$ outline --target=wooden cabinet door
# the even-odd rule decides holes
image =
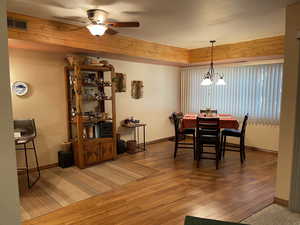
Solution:
[[[113,143],[109,142],[105,142],[107,143],[101,143],[101,147],[100,147],[102,154],[102,159],[103,161],[113,159]]]
[[[102,156],[101,155],[100,146],[99,148],[99,143],[91,142],[88,142],[84,143],[84,150],[85,164],[88,165],[92,165],[97,163],[101,161]]]

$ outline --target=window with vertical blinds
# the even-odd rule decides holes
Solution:
[[[281,62],[276,64],[241,66],[219,66],[215,68],[217,72],[224,75],[227,86],[218,86],[214,84],[210,86],[201,86],[202,75],[207,72],[207,67],[185,68],[181,70],[181,110],[185,113],[199,113],[200,109],[207,109],[205,108],[217,109],[219,113],[229,113],[239,118],[243,118],[246,113],[249,113],[249,120],[255,123],[268,124],[279,124],[280,117],[281,97],[282,82],[283,66]]]

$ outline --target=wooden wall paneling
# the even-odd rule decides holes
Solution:
[[[8,12],[8,16],[17,19],[27,21],[27,30],[14,29],[10,28],[8,34],[9,38],[13,39],[43,43],[64,46],[74,48],[99,52],[116,54],[149,59],[156,60],[179,63],[188,63],[188,50],[183,48],[174,47],[136,39],[119,35],[106,35],[99,37],[92,36],[86,28],[79,29],[78,26],[66,24],[60,22],[52,21],[14,13]]]
[[[100,54],[104,57],[133,61],[145,62],[159,64],[167,64],[181,66],[186,66],[190,64],[205,63],[210,61],[210,47],[187,50],[189,49],[174,47],[136,39],[119,35],[106,35],[99,37],[92,36],[83,26],[81,30],[78,26],[63,23],[9,12],[7,16],[27,21],[28,27],[27,31],[9,28],[8,38],[19,41],[18,43],[11,44],[17,47],[24,46],[20,41],[27,42],[27,45],[34,49],[39,48],[48,49],[41,44],[56,46],[57,51],[69,51],[73,49],[76,52],[88,52],[96,54]],[[251,60],[256,58],[277,56],[282,57],[284,53],[284,36],[277,36],[275,37],[270,37],[230,44],[216,45],[215,50],[215,61],[246,59]],[[34,46],[33,42],[40,46]]]
[[[234,59],[245,59],[262,57],[283,56],[284,54],[284,36],[278,36],[274,37],[259,39],[249,41],[230,44],[220,45],[216,45],[214,49],[214,60],[217,61],[227,60]],[[208,48],[203,48],[193,49],[189,51],[189,62],[192,63],[210,62],[210,47],[206,47]]]

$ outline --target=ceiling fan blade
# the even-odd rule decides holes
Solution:
[[[108,28],[105,33],[105,34],[114,35],[118,33],[119,32],[111,28]]]
[[[140,25],[140,23],[138,22],[106,22],[104,23],[113,27],[139,27]]]
[[[64,21],[68,23],[79,24],[88,24],[90,21],[89,22],[88,18],[74,16],[64,17],[54,16],[53,18],[57,20]]]

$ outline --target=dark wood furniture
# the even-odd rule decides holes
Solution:
[[[180,125],[182,118],[183,117],[175,113],[173,113],[172,116],[174,124],[175,134],[175,140],[174,159],[175,159],[177,154],[177,150],[180,148],[183,149],[193,149],[194,155],[194,159],[196,159],[196,148],[195,133],[195,129],[192,128],[188,129],[181,129]],[[185,140],[181,138],[184,135],[192,135],[193,141],[192,143],[186,142],[185,141]]]
[[[109,64],[101,66],[87,65],[81,65],[74,58],[74,63],[70,66],[66,66],[66,73],[68,104],[69,138],[73,146],[75,165],[80,168],[84,168],[104,161],[113,159],[117,156],[116,149],[116,121],[115,98],[115,85],[114,80],[115,74],[114,67]]]
[[[185,219],[184,225],[240,225],[241,223],[228,222],[216,220],[214,220],[202,218],[190,216],[186,216]]]
[[[247,124],[248,118],[248,114],[246,114],[244,118],[242,128],[241,130],[235,129],[225,129],[222,131],[221,140],[221,149],[223,157],[224,159],[225,155],[225,151],[233,151],[240,152],[240,160],[242,164],[246,158],[245,147],[245,135]],[[230,148],[226,149],[226,138],[229,137],[235,137],[240,139],[240,143],[239,146],[230,145]]]
[[[138,150],[136,152],[146,151],[146,124],[139,123],[135,124],[123,124],[122,126],[126,128],[134,129],[133,135],[134,133],[133,140],[137,141],[136,142],[137,146],[136,146]],[[143,142],[140,143],[140,129],[138,128],[142,128],[143,134]]]
[[[26,171],[27,181],[28,188],[31,188],[40,178],[40,170],[36,149],[35,144],[36,132],[36,128],[34,119],[29,119],[31,120],[14,120],[14,131],[20,134],[20,136],[15,138],[16,151],[24,151],[26,168],[18,168],[19,171]],[[36,167],[37,173],[38,171],[38,176],[32,181],[34,182],[30,182],[29,171],[28,157],[27,152],[29,150],[33,150],[35,159]]]
[[[196,128],[197,134],[197,167],[199,167],[199,163],[200,159],[208,159],[215,160],[216,164],[216,169],[220,168],[219,167],[220,149],[220,121],[218,117],[197,117],[197,130]],[[216,152],[204,151],[204,147],[214,147]],[[208,157],[212,155],[216,156],[214,157]]]

